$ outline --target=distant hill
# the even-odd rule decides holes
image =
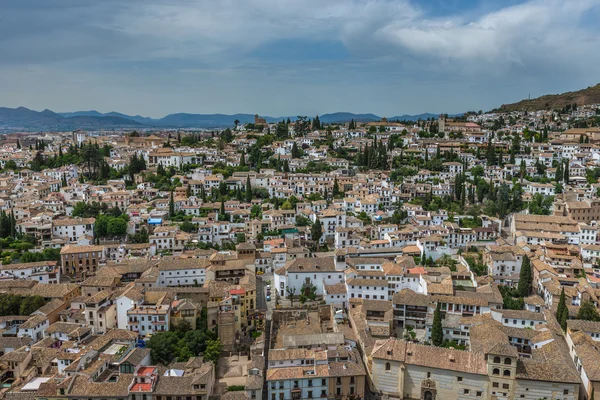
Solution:
[[[241,124],[254,123],[254,114],[208,114],[174,113],[159,119],[155,119],[138,115],[133,116],[117,112],[102,113],[95,110],[57,113],[47,109],[39,112],[24,107],[12,108],[0,108],[0,130],[66,130],[85,129],[92,130],[107,129],[150,128],[214,128],[231,127],[237,119]],[[334,124],[347,123],[353,120],[357,122],[374,122],[381,121],[381,117],[372,113],[360,114],[346,112],[327,113],[319,116],[320,122]],[[435,114],[426,113],[417,115],[404,115],[386,118],[390,120],[406,120],[415,121],[438,116]],[[268,123],[272,123],[289,119],[293,121],[297,119],[297,116],[270,117],[261,115]]]
[[[57,113],[65,118],[80,117],[116,117],[134,121],[143,124],[152,123],[153,119],[148,117],[145,117],[138,115],[133,116],[124,114],[117,112],[101,113],[95,110],[88,111],[66,112]]]
[[[568,105],[575,103],[579,106],[600,103],[600,84],[598,84],[581,90],[559,94],[546,95],[533,99],[522,100],[516,103],[509,104],[505,104],[494,111],[516,111],[518,110],[529,111],[545,109],[561,109]]]
[[[31,130],[62,130],[85,129],[107,129],[123,127],[133,127],[140,126],[140,123],[124,118],[107,116],[81,115],[77,115],[70,117],[65,117],[50,110],[44,110],[40,112],[23,107],[13,108],[15,109],[2,107],[0,110],[0,127],[5,128],[9,128]]]
[[[358,114],[343,112],[335,112],[337,113],[324,114],[319,116],[319,120],[323,123],[343,123],[350,122],[352,119],[356,122],[369,122],[380,121],[381,117],[370,113],[366,114]]]
[[[419,119],[423,120],[427,120],[429,118],[433,118],[437,119],[439,116],[439,114],[425,113],[421,114],[413,115],[405,115],[390,117],[387,118],[388,121],[399,120],[414,121],[418,121]]]

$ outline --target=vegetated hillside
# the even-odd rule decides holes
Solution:
[[[80,115],[67,118],[50,110],[46,110],[39,112],[23,107],[19,107],[14,109],[1,107],[0,110],[0,128],[14,128],[34,130],[52,130],[99,129],[129,127],[137,127],[142,125],[138,122],[123,118],[111,116],[88,116]]]
[[[547,109],[561,109],[568,105],[575,104],[579,106],[600,103],[600,84],[598,84],[578,91],[568,92],[562,94],[546,95],[530,100],[523,100],[516,103],[508,104],[504,104],[495,111],[513,111],[522,110],[529,111]]]

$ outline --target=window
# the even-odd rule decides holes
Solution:
[[[457,376],[457,381],[460,382],[464,381],[463,380],[463,378],[459,376],[458,378]]]
[[[510,365],[512,364],[512,360],[511,359],[507,357],[506,359],[505,357],[504,364],[506,365]]]
[[[482,395],[482,391],[477,391],[476,394],[477,397],[481,397]]]
[[[492,372],[493,375],[500,375],[500,370],[498,368],[494,368]]]
[[[498,363],[498,365],[501,361],[500,357],[499,356],[495,356],[497,357],[494,357],[493,361],[494,363]]]
[[[508,377],[510,377],[511,373],[510,370],[504,370],[503,372],[503,376]]]
[[[312,391],[308,391],[308,398],[313,398],[313,391],[311,390]]]
[[[569,394],[569,390],[568,389],[564,389],[563,393],[564,395],[568,395]]]
[[[499,386],[498,382],[493,382],[492,386],[495,388],[498,388]]]
[[[502,385],[503,389],[507,389],[508,390],[510,386],[508,385],[510,384],[504,384]]]
[[[428,379],[431,378],[431,372],[427,372],[427,377]]]
[[[326,379],[322,379],[322,381],[321,386],[325,386],[326,384]]]
[[[386,371],[390,371],[391,369],[391,365],[389,362],[385,364],[385,369]]]
[[[463,394],[468,395],[470,391],[469,389],[463,389]]]

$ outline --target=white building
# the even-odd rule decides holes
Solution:
[[[55,238],[62,238],[75,243],[79,237],[85,235],[93,237],[94,235],[94,230],[95,218],[67,218],[63,219],[57,219],[52,221],[52,236]]]
[[[210,263],[207,258],[183,258],[165,257],[160,262],[158,266],[159,273],[158,286],[164,287],[191,286],[202,286],[206,280],[206,269]]]

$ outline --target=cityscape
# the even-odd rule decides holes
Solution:
[[[476,0],[447,2],[402,0],[305,1],[231,0],[215,3],[198,0],[154,1],[51,2],[7,0],[0,14],[0,296],[0,400],[593,400],[600,397],[600,85],[597,77],[599,0]]]

